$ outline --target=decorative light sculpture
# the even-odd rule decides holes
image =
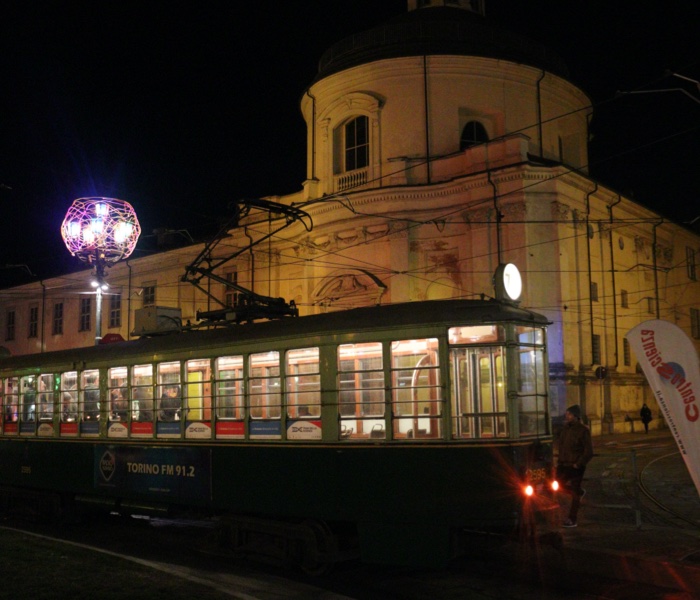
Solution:
[[[96,345],[101,341],[101,308],[102,292],[108,288],[104,280],[106,276],[106,268],[112,264],[130,256],[142,231],[133,207],[127,202],[117,199],[98,197],[76,199],[67,212],[61,227],[61,235],[70,253],[94,268],[94,277],[92,284],[96,291]]]

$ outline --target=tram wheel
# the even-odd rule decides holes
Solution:
[[[328,573],[333,565],[333,558],[337,553],[337,542],[336,537],[328,525],[323,521],[312,519],[308,519],[302,523],[302,526],[310,530],[313,535],[311,539],[305,540],[305,545],[303,554],[300,562],[300,566],[303,572],[311,576],[319,576]]]

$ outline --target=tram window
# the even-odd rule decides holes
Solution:
[[[319,348],[309,348],[289,350],[286,355],[286,372],[287,414],[288,418],[320,417],[321,411],[320,382]]]
[[[542,348],[531,348],[525,347],[520,349],[519,356],[520,360],[519,387],[519,392],[524,394],[533,393],[539,393],[544,394],[546,390],[545,385],[545,374],[546,367],[544,359],[544,353]]]
[[[53,375],[49,374],[41,374],[38,379],[38,417],[40,421],[52,421],[54,412],[54,382]]]
[[[547,366],[544,348],[530,347],[520,347],[519,352],[519,371],[518,384],[519,400],[518,407],[520,435],[524,437],[545,434],[549,433],[548,401],[546,383],[546,374]]]
[[[33,375],[22,377],[20,381],[20,421],[28,422],[32,422],[36,420],[36,376]]]
[[[546,398],[541,396],[523,396],[518,399],[520,434],[523,437],[548,434],[549,430],[548,424]]]
[[[95,421],[99,418],[100,404],[99,379],[99,371],[95,369],[83,371],[81,375],[81,390],[80,394],[81,400],[80,410],[83,420],[88,421]]]
[[[341,438],[357,438],[384,437],[385,391],[382,350],[382,345],[379,341],[353,344],[343,344],[338,346],[338,379]]]
[[[281,415],[280,360],[279,351],[268,352],[249,355],[249,387],[250,411],[252,419],[279,419]]]
[[[186,408],[185,419],[191,421],[211,421],[211,368],[209,359],[187,360],[186,367],[187,376],[186,389]]]
[[[519,326],[516,329],[519,342],[523,344],[533,344],[544,345],[544,329],[539,327]]]
[[[124,366],[110,368],[108,372],[108,387],[110,402],[109,417],[111,421],[119,421],[125,423],[128,419],[128,401],[127,378],[127,368]]]
[[[180,369],[180,363],[176,361],[159,363],[157,368],[158,376],[158,383],[156,391],[158,400],[158,406],[157,417],[159,421],[164,421],[171,422],[180,420],[182,407],[182,391]]]
[[[60,383],[61,413],[61,421],[66,422],[76,422],[78,413],[77,402],[77,371],[62,373]]]
[[[435,337],[429,339],[394,341],[391,345],[392,367],[392,408],[393,430],[395,439],[426,438],[440,438],[440,421],[442,396],[438,358],[438,341]]]
[[[449,341],[451,345],[492,343],[505,341],[505,331],[503,326],[495,325],[481,325],[475,326],[451,327],[448,332]]]
[[[132,404],[131,408],[132,416],[132,420],[139,422],[153,422],[153,365],[147,364],[134,366],[132,373]]]
[[[4,419],[6,423],[14,423],[18,421],[19,415],[18,407],[19,405],[18,399],[19,381],[17,377],[8,377],[4,383]]]
[[[5,379],[3,388],[4,390],[4,419],[5,423],[16,423],[19,418],[19,398],[18,394],[19,388],[19,379],[16,377],[11,377],[6,379]],[[7,433],[7,428],[4,429]]]
[[[453,384],[453,412],[452,433],[453,437],[468,438],[483,438],[506,437],[510,435],[506,397],[504,348],[497,347],[451,348],[451,372]]]
[[[218,419],[232,419],[241,420],[245,417],[244,402],[243,375],[243,356],[227,356],[217,358],[215,363],[216,387],[216,407]]]

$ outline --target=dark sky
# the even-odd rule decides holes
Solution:
[[[305,177],[306,151],[305,125],[298,106],[302,93],[314,77],[321,52],[343,37],[381,23],[406,10],[406,0],[325,0],[200,2],[171,0],[50,2],[20,0],[5,2],[0,10],[0,186],[0,286],[31,281],[28,270],[6,265],[27,265],[39,278],[82,267],[65,249],[58,229],[73,199],[91,195],[121,198],[134,205],[145,232],[136,253],[148,247],[147,237],[157,227],[188,230],[194,235],[214,229],[228,214],[228,202],[239,198],[286,194],[299,190]],[[486,0],[487,18],[542,42],[561,55],[569,66],[572,80],[591,96],[596,108],[591,149],[591,173],[602,182],[681,222],[700,215],[700,91],[694,83],[663,74],[668,70],[700,81],[700,3],[696,0],[666,0],[658,4],[626,0]],[[615,99],[616,90],[644,92]],[[684,92],[645,92],[680,87]]]

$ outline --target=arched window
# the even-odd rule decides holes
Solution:
[[[336,130],[335,135],[335,172],[338,173],[346,172],[364,168],[369,165],[369,119],[365,116],[360,116],[350,120]]]
[[[483,143],[488,142],[488,135],[483,125],[477,121],[469,121],[463,128],[460,140],[460,150],[464,150],[472,146]]]

